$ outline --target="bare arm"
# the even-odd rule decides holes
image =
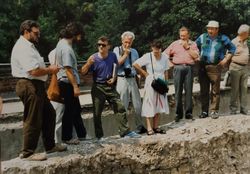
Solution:
[[[29,74],[33,76],[41,76],[49,74],[56,74],[59,70],[59,68],[55,65],[50,65],[49,67],[43,68],[39,68],[29,71]]]
[[[87,74],[91,66],[94,62],[94,57],[92,56],[90,56],[87,61],[86,64],[85,63],[81,69],[81,73],[84,75]]]
[[[80,95],[80,90],[76,81],[75,77],[71,68],[72,67],[65,67],[67,77],[69,80],[69,81],[73,87],[74,95],[76,97]]]
[[[165,78],[166,82],[168,79],[168,73],[167,69],[164,73]]]
[[[133,66],[137,71],[140,75],[146,78],[148,75],[148,73],[140,67],[141,66],[136,63],[134,63]]]
[[[195,60],[197,60],[199,56],[197,52],[198,51],[193,50],[191,46],[191,45],[188,44],[188,42],[185,42],[183,45],[184,49],[187,50],[188,54]]]
[[[119,58],[118,63],[120,65],[124,64],[125,60],[126,60],[130,53],[130,50],[128,49],[124,49],[124,54]]]

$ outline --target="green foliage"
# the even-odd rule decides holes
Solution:
[[[231,39],[236,36],[236,32],[239,26],[244,23],[250,24],[250,0],[154,0],[96,0],[52,0],[1,0],[0,13],[0,62],[9,62],[12,48],[19,36],[19,27],[21,22],[27,19],[37,20],[40,24],[41,28],[41,36],[38,51],[47,59],[48,52],[53,49],[57,44],[59,31],[68,23],[74,21],[80,21],[84,26],[85,33],[80,44],[75,47],[79,60],[87,59],[92,54],[97,51],[96,44],[97,38],[102,35],[106,35],[110,38],[112,46],[120,45],[120,34],[127,30],[132,31],[137,35],[133,46],[138,49],[140,56],[149,50],[149,43],[155,39],[159,39],[163,41],[165,47],[178,38],[178,29],[183,25],[191,29],[193,41],[202,33],[205,32],[205,26],[209,20],[216,20],[220,22],[220,31],[228,35]]]
[[[86,31],[87,40],[89,44],[88,48],[90,52],[90,54],[92,54],[97,51],[96,44],[98,38],[103,35],[109,37],[111,45],[115,45],[120,44],[120,38],[121,32],[123,32],[125,28],[124,27],[125,22],[128,18],[128,13],[127,9],[123,8],[122,3],[119,2],[119,0],[111,0],[107,1],[99,0],[95,3],[94,4],[95,14],[93,22],[88,25],[85,27]]]

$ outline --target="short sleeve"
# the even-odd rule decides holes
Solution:
[[[63,49],[62,52],[62,63],[63,61],[62,65],[65,67],[74,67],[74,63],[73,61],[75,56],[73,52],[71,50],[67,49]]]
[[[149,54],[151,53],[147,53],[145,54],[140,58],[135,61],[134,64],[137,64],[142,67],[143,66],[145,66],[149,64],[150,62],[150,55]]]

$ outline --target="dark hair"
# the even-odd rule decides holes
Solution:
[[[58,38],[60,39],[64,37],[66,31],[64,30],[66,29],[61,29],[59,33]]]
[[[184,31],[188,31],[186,32],[190,33],[190,30],[186,27],[184,26],[180,28],[179,31],[179,32]]]
[[[39,28],[39,24],[35,21],[31,20],[26,20],[21,23],[19,31],[20,35],[24,35],[24,31],[27,30],[29,33],[31,31],[32,27],[34,27]]]
[[[83,33],[83,28],[81,24],[77,22],[72,22],[68,24],[65,28],[61,30],[59,35],[61,35],[58,37],[67,38],[65,39],[73,38],[73,37]]]
[[[156,47],[154,48],[162,49],[162,42],[158,40],[155,40],[151,43],[151,47]]]
[[[98,42],[99,40],[103,42],[108,42],[106,43],[110,44],[109,38],[106,36],[102,36],[98,38]]]

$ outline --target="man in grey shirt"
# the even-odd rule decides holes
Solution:
[[[76,23],[69,23],[65,28],[63,32],[61,32],[62,38],[58,43],[56,47],[56,58],[60,67],[62,67],[57,75],[59,81],[59,85],[61,94],[64,99],[65,108],[62,120],[62,139],[64,143],[71,144],[79,144],[79,140],[84,140],[86,136],[86,130],[84,126],[83,121],[81,117],[81,109],[80,102],[78,97],[80,94],[79,83],[80,85],[80,80],[77,68],[77,60],[73,49],[72,44],[81,40],[82,28],[80,24]],[[72,133],[73,129],[73,125],[75,129],[78,137],[78,139],[73,139]]]

